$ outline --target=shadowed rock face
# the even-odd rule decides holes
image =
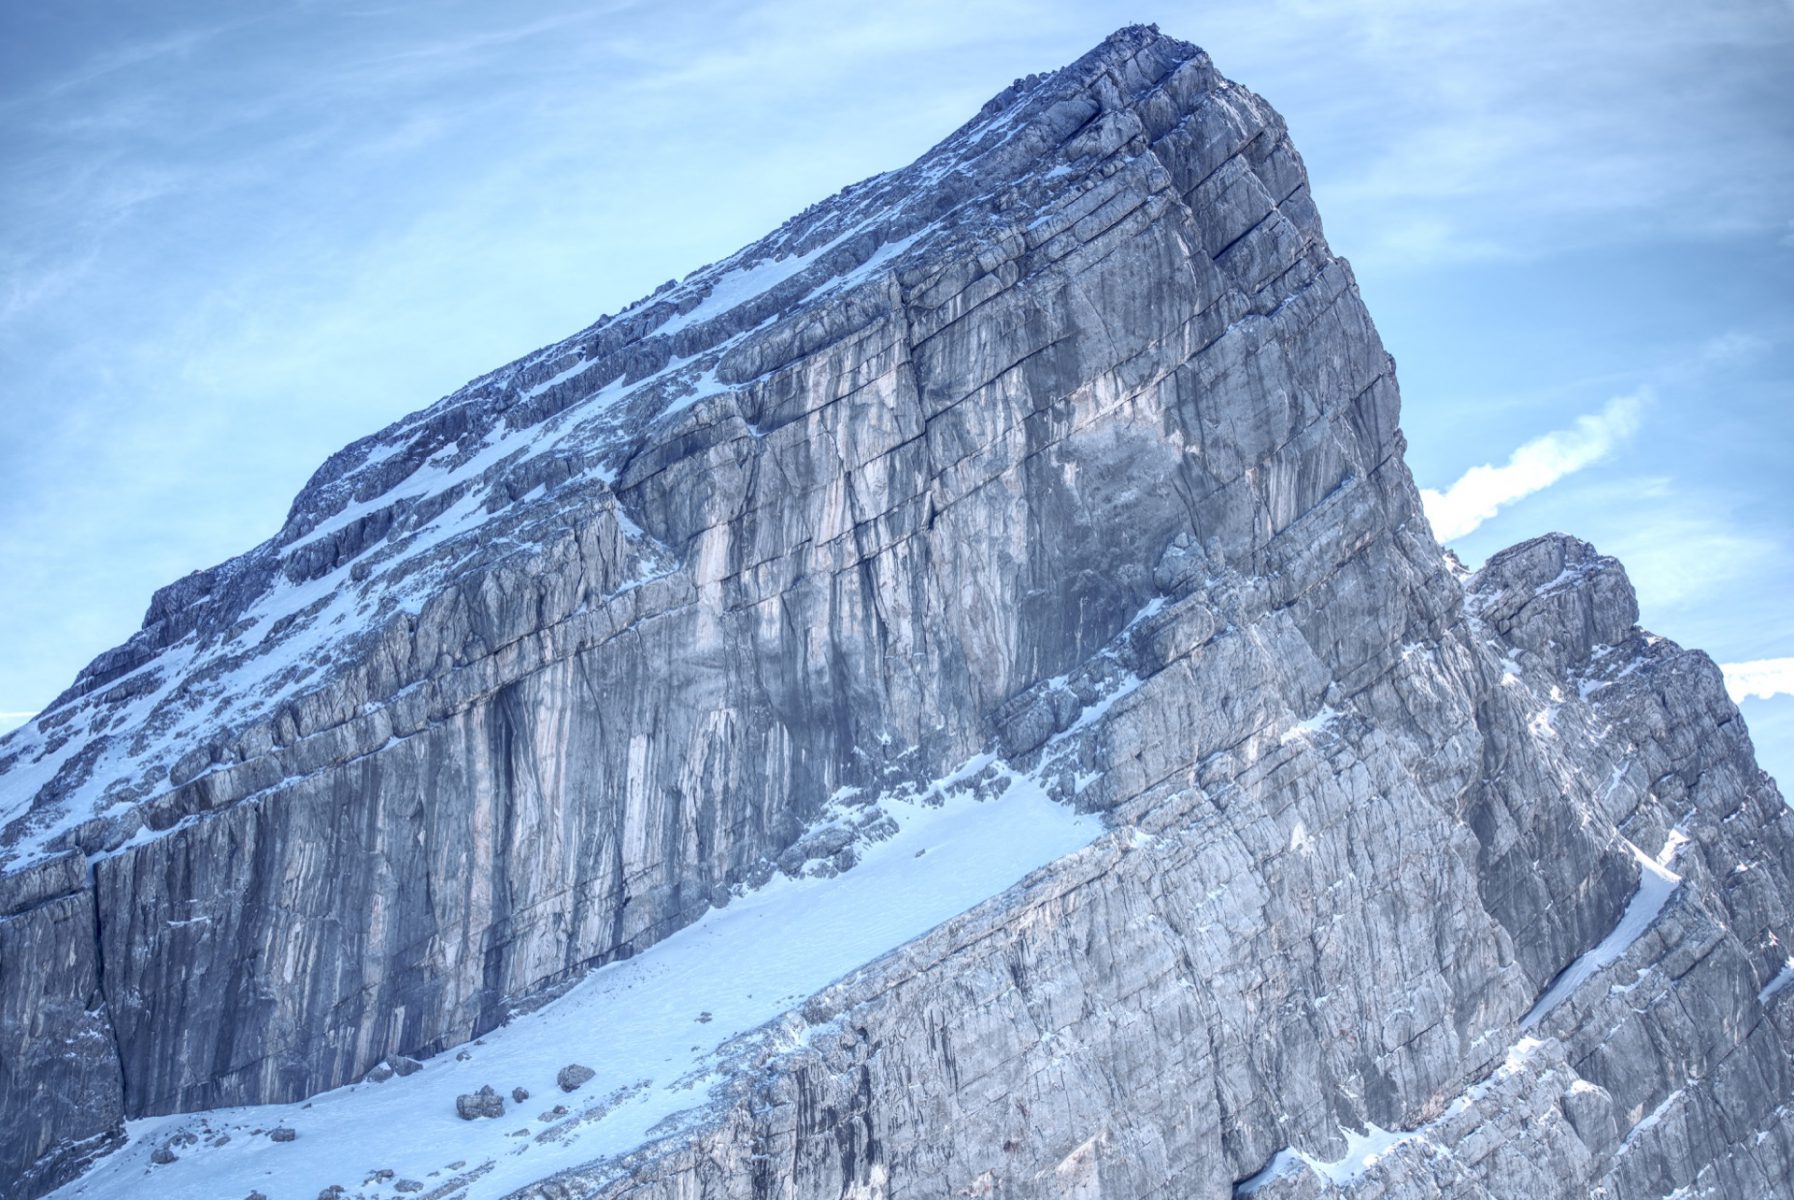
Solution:
[[[1656,1196],[1684,1186],[1766,1196],[1793,1172],[1789,1005],[1759,998],[1794,934],[1794,828],[1709,660],[1644,633],[1619,564],[1562,535],[1523,544],[1466,575],[1432,541],[1403,461],[1395,379],[1345,263],[1330,254],[1281,119],[1189,45],[1135,27],[1058,73],[1019,81],[917,164],[848,188],[747,249],[342,451],[318,471],[275,539],[157,594],[142,632],[91,664],[54,708],[0,744],[0,1173],[35,1195],[108,1146],[125,1116],[300,1098],[478,1035],[578,971],[652,944],[790,854],[833,793],[932,779],[987,748],[1047,773],[1065,801],[1110,813],[1111,835],[813,999],[752,1045],[701,1120],[634,1159],[540,1185],[538,1196],[984,1196],[1317,1195],[1352,1174],[1345,1128],[1405,1134],[1371,1170],[1390,1196]],[[1679,878],[1636,939],[1616,942],[1645,876]],[[1603,946],[1616,952],[1562,1002],[1539,1003],[1561,973]]]

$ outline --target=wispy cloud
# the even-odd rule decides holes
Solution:
[[[93,53],[84,63],[44,86],[18,94],[0,97],[0,112],[56,99],[113,75],[171,57],[186,57],[229,30],[244,23],[241,19],[212,27],[188,29],[138,42],[129,42],[114,48]]]
[[[1747,600],[1761,596],[1762,583],[1787,556],[1778,530],[1765,529],[1731,508],[1723,495],[1712,489],[1683,490],[1669,503],[1640,504],[1649,497],[1634,496],[1628,509],[1624,500],[1613,498],[1610,511],[1629,511],[1622,531],[1600,539],[1601,549],[1620,558],[1638,591],[1642,602],[1676,620],[1664,631],[1683,638],[1686,619],[1722,597],[1729,597],[1729,612],[1749,611]],[[1694,644],[1716,645],[1715,631],[1708,628]]]
[[[1700,357],[1706,363],[1720,365],[1733,365],[1752,361],[1759,358],[1771,348],[1771,342],[1755,333],[1731,330],[1706,340],[1700,348]]]
[[[1439,267],[1452,264],[1501,260],[1516,257],[1512,248],[1498,241],[1467,232],[1452,221],[1435,215],[1420,214],[1375,230],[1365,244],[1354,248],[1354,261],[1370,260],[1390,265]]]
[[[1638,429],[1641,411],[1650,393],[1642,391],[1610,400],[1599,413],[1581,416],[1570,429],[1553,431],[1519,446],[1502,466],[1486,464],[1473,467],[1443,491],[1422,488],[1421,495],[1426,514],[1440,541],[1451,541],[1473,532],[1507,505],[1545,489],[1565,477],[1603,459]]]
[[[1537,258],[1636,236],[1696,237],[1744,232],[1780,236],[1793,169],[1786,151],[1787,123],[1776,115],[1794,92],[1784,62],[1794,38],[1794,10],[1753,0],[1716,0],[1698,7],[1665,0],[1564,5],[1542,0],[1341,0],[1268,0],[1254,5],[1210,4],[1192,36],[1208,40],[1223,65],[1284,106],[1318,170],[1316,191],[1331,230],[1346,234],[1361,265],[1422,269],[1461,262],[1465,252],[1447,241],[1402,245],[1400,228],[1454,214],[1472,244],[1496,243],[1506,257]],[[1375,95],[1308,94],[1296,78],[1322,44],[1330,57],[1379,80]],[[1400,126],[1400,137],[1384,138],[1376,131]],[[1693,164],[1712,164],[1717,183]]]
[[[1748,698],[1769,699],[1778,695],[1794,695],[1794,656],[1720,664],[1728,691],[1735,703]]]

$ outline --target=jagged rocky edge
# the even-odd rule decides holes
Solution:
[[[1637,760],[1623,753],[1595,797],[1618,806],[1589,814],[1611,825],[1637,865],[1616,921],[1551,979],[1517,1020],[1485,1031],[1449,1094],[1409,1098],[1413,1119],[1386,1129],[1360,1113],[1277,1149],[1231,1184],[1234,1199],[1292,1200],[1351,1195],[1508,1197],[1530,1172],[1562,1170],[1566,1145],[1609,1145],[1606,1161],[1581,1150],[1581,1166],[1598,1162],[1601,1174],[1565,1180],[1562,1194],[1633,1195],[1665,1178],[1686,1178],[1671,1196],[1709,1195],[1725,1163],[1686,1161],[1682,1134],[1653,1145],[1646,1138],[1665,1123],[1700,1119],[1684,1111],[1686,1087],[1653,1096],[1626,1124],[1615,1095],[1583,1074],[1607,1049],[1578,1047],[1582,1026],[1618,1011],[1648,1012],[1631,999],[1661,966],[1653,925],[1686,898],[1676,866],[1693,813],[1668,824],[1636,778]],[[704,1102],[666,1119],[637,1150],[544,1177],[509,1200],[625,1200],[706,1190],[747,1173],[758,1183],[765,1163],[788,1146],[768,1124],[812,1079],[851,1075],[840,1067],[878,1049],[880,1012],[888,997],[990,943],[1006,942],[1031,916],[1089,888],[1191,816],[1191,807],[1155,808],[1163,793],[1136,796],[1113,812],[1110,832],[915,940],[868,963],[772,1022],[735,1037],[718,1050],[717,1082]],[[1640,628],[1631,584],[1618,561],[1574,537],[1550,533],[1502,550],[1474,573],[1447,550],[1444,560],[1462,589],[1461,618],[1502,691],[1527,715],[1529,725],[1582,747],[1605,745],[1660,694],[1690,695],[1749,750],[1749,738],[1711,657]],[[1126,705],[1168,666],[1166,639],[1188,654],[1189,638],[1175,634],[1179,613],[1216,605],[1215,636],[1233,633],[1238,594],[1252,585],[1231,572],[1207,570],[1199,553],[1168,557],[1173,594],[1154,600],[1075,677],[1048,680],[1016,698],[995,748],[938,783],[998,787],[1016,771],[1035,776],[1069,799],[1112,752],[1097,726],[1111,709]],[[1288,713],[1258,732],[1263,745],[1317,747],[1370,732],[1360,717],[1324,703],[1308,717]],[[1772,1190],[1794,1158],[1751,1160],[1768,1135],[1757,1131],[1753,1145],[1731,1145],[1743,1164],[1729,1179]],[[1762,1021],[1794,1035],[1794,1005],[1774,1003],[1794,978],[1794,955],[1755,995]],[[1751,783],[1780,809],[1780,789],[1759,769]],[[1227,771],[1216,765],[1202,786],[1232,787]],[[1189,589],[1192,565],[1208,571],[1198,590]],[[844,1123],[870,1118],[825,1107]],[[1794,1122],[1794,1101],[1772,1113]],[[1233,747],[1250,760],[1261,748]]]
[[[1489,1053],[1470,1062],[1457,1092],[1429,1101],[1412,1124],[1386,1129],[1367,1119],[1307,1146],[1286,1146],[1234,1184],[1236,1197],[1343,1195],[1372,1180],[1391,1190],[1436,1173],[1463,1145],[1512,1154],[1528,1149],[1527,1123],[1558,1129],[1611,1122],[1612,1097],[1577,1072],[1569,1045],[1540,1024],[1560,1007],[1570,1014],[1600,1011],[1601,988],[1581,989],[1600,975],[1609,995],[1630,995],[1653,971],[1648,929],[1675,895],[1682,878],[1666,870],[1687,838],[1641,810],[1631,836],[1664,845],[1654,857],[1631,847],[1641,866],[1621,919],[1602,942],[1569,963],[1499,1042],[1488,1032]],[[789,1103],[779,1091],[831,1056],[865,1050],[866,1016],[885,996],[983,942],[1001,940],[1029,913],[1094,885],[1122,861],[1173,831],[1189,810],[1154,810],[1151,797],[1137,797],[1118,812],[1111,832],[917,939],[864,965],[784,1015],[722,1044],[706,1072],[709,1094],[655,1126],[649,1141],[631,1152],[552,1174],[514,1195],[541,1200],[577,1195],[624,1196],[692,1174],[705,1149],[760,1137],[765,1113]],[[1464,589],[1463,615],[1501,681],[1538,728],[1564,721],[1564,737],[1584,744],[1611,738],[1610,712],[1632,708],[1652,687],[1699,693],[1714,708],[1728,707],[1717,669],[1705,655],[1638,628],[1629,584],[1618,562],[1569,537],[1550,535],[1507,549],[1474,574],[1446,556]],[[1213,605],[1217,619],[1205,624],[1216,637],[1235,632],[1240,594],[1251,582],[1202,564],[1200,553],[1175,546],[1160,574],[1169,592],[1151,601],[1078,672],[1043,681],[1008,705],[993,748],[923,789],[906,782],[879,796],[842,796],[779,866],[791,873],[827,874],[851,868],[857,844],[885,835],[881,800],[926,801],[952,790],[997,794],[1018,774],[1034,777],[1068,801],[1100,774],[1106,752],[1099,723],[1193,646],[1181,622]],[[1305,718],[1291,712],[1259,731],[1265,745],[1314,747],[1367,733],[1361,718],[1325,703]],[[1679,1090],[1658,1101],[1618,1139],[1617,1160],[1675,1111]],[[1769,1007],[1793,966],[1758,993],[1767,1015],[1794,1028],[1794,1014]],[[461,1187],[479,1180],[478,1164],[448,1182]],[[1204,783],[1226,787],[1227,772],[1216,765]],[[1464,1186],[1471,1165],[1458,1161],[1452,1181]],[[1611,1186],[1623,1170],[1617,1163],[1601,1182]],[[1565,983],[1587,959],[1599,958],[1586,972]],[[1616,795],[1615,774],[1600,797]],[[731,1161],[717,1149],[711,1165]]]
[[[458,475],[427,501],[408,493],[386,502],[337,498],[313,511],[306,491],[282,535],[247,555],[163,589],[131,644],[102,656],[51,709],[0,745],[9,821],[1,837],[0,913],[98,924],[92,873],[102,861],[203,819],[220,808],[277,793],[307,773],[370,755],[495,687],[494,670],[528,670],[528,648],[516,642],[475,643],[424,662],[423,679],[395,682],[391,648],[417,631],[406,604],[444,588],[473,546],[472,528],[436,527],[444,509],[475,526],[487,563],[460,581],[508,586],[542,559],[541,537],[565,534],[558,515],[587,502],[603,516],[572,551],[590,563],[597,580],[568,612],[589,630],[593,608],[622,605],[621,614],[597,613],[615,629],[646,609],[683,602],[667,578],[668,549],[645,537],[619,504],[603,467],[562,484],[550,503],[517,481],[507,437],[519,432],[508,420],[476,448],[449,439],[441,464]],[[1079,164],[1083,175],[1062,164],[1031,182],[1072,193],[1048,226],[1030,225],[1026,242],[1064,253],[1076,244],[1070,227],[1125,216],[1095,186],[1122,144],[1105,109],[1081,92],[1157,37],[1151,30],[1125,30],[1072,68],[1019,82],[985,111],[1014,113],[1017,100],[1048,111],[1043,123],[1070,137],[1057,153]],[[646,425],[619,455],[626,471],[656,439],[691,439],[742,420],[729,391],[702,401],[689,377],[629,376],[600,388],[607,403],[637,390]],[[990,217],[976,204],[955,209],[951,197],[976,190],[977,174],[936,166],[927,173],[941,209],[973,225]],[[100,1005],[76,1024],[110,1030],[98,933],[71,969],[87,973]],[[535,383],[523,394],[565,413],[577,362]],[[1190,53],[1172,84],[1227,90],[1200,51]],[[905,280],[938,278],[956,242],[937,227],[934,252],[905,272]],[[892,261],[872,262],[888,244],[909,250],[916,239],[907,235],[897,243],[879,243],[862,266],[882,268],[861,292],[893,288]],[[536,543],[509,577],[491,552]],[[83,1156],[67,1145],[37,1166],[56,1175]],[[323,572],[308,548],[321,538],[337,538],[333,565]],[[96,1094],[92,1103],[76,1102],[99,1124],[118,1102]],[[754,354],[767,349],[739,332],[724,335],[724,347]],[[751,301],[716,315],[724,323],[760,319]],[[397,448],[378,443],[364,452],[377,472]],[[453,397],[439,406],[451,434],[462,420]],[[1037,167],[1039,147],[1009,148],[1009,157]],[[354,553],[394,530],[414,539]],[[397,607],[399,614],[372,634],[354,630]],[[996,208],[1031,207],[1008,185]],[[808,343],[770,343],[787,361]],[[326,467],[323,487],[357,472]],[[227,717],[245,721],[245,711],[268,714],[231,730]],[[543,456],[551,478],[569,461]],[[1304,210],[1302,196],[1283,196],[1288,211]],[[481,524],[486,509],[524,493]],[[851,294],[832,307],[854,316]],[[395,426],[399,437],[422,421],[416,417]],[[92,818],[83,807],[103,783]],[[476,397],[491,375],[459,393]],[[509,370],[538,368],[540,353]],[[351,663],[346,679],[328,670]],[[942,145],[968,141],[965,129]],[[257,654],[227,652],[253,643]]]
[[[1591,1185],[1623,1195],[1666,1172],[1695,1179],[1672,1194],[1692,1195],[1699,1180],[1712,1181],[1717,1164],[1676,1161],[1679,1142],[1647,1147],[1644,1138],[1664,1122],[1685,1119],[1683,1087],[1656,1098],[1628,1128],[1617,1125],[1616,1098],[1578,1072],[1573,1033],[1639,991],[1659,967],[1652,927],[1682,897],[1683,876],[1674,872],[1693,811],[1671,824],[1641,799],[1666,781],[1637,778],[1638,761],[1623,754],[1599,789],[1590,816],[1611,824],[1636,863],[1617,921],[1553,977],[1514,1024],[1485,1032],[1488,1052],[1467,1062],[1455,1093],[1426,1099],[1411,1123],[1389,1128],[1350,1118],[1307,1146],[1287,1145],[1233,1183],[1234,1197],[1345,1196],[1368,1184],[1376,1194],[1405,1195],[1415,1186],[1475,1187],[1477,1195],[1508,1196],[1499,1178],[1476,1175],[1478,1167],[1535,1153],[1563,1154],[1553,1140],[1610,1138],[1614,1155]],[[866,964],[769,1024],[735,1037],[718,1050],[718,1082],[704,1101],[656,1126],[651,1140],[628,1154],[559,1172],[513,1195],[542,1200],[578,1195],[633,1197],[688,1185],[709,1169],[754,1169],[726,1156],[747,1143],[764,1159],[765,1113],[789,1106],[790,1085],[832,1058],[867,1052],[867,1016],[892,992],[983,942],[1003,939],[1031,911],[1076,893],[1173,829],[1189,811],[1154,811],[1151,796],[1139,796],[1115,812],[1111,832],[921,937]],[[1573,537],[1553,533],[1507,548],[1473,573],[1447,551],[1444,560],[1463,590],[1462,617],[1503,690],[1528,714],[1528,726],[1585,747],[1604,744],[1656,694],[1688,695],[1749,749],[1748,736],[1710,657],[1640,628],[1632,588],[1619,562]],[[1072,800],[1106,765],[1100,722],[1192,646],[1178,620],[1213,606],[1212,635],[1231,634],[1247,579],[1203,564],[1199,549],[1175,546],[1158,573],[1165,590],[1076,673],[1043,681],[1007,705],[992,749],[932,786],[999,790],[1017,770],[1041,779],[1062,799]],[[1318,746],[1367,733],[1361,718],[1324,703],[1307,717],[1291,713],[1259,731],[1266,744]],[[1794,978],[1794,956],[1756,992],[1763,1019],[1794,1033],[1794,1009],[1773,1003]],[[1751,783],[1779,808],[1780,794],[1772,778],[1759,770]],[[851,863],[826,858],[838,843],[827,838],[817,859],[825,872]],[[1759,1163],[1757,1183],[1773,1183],[1778,1167]],[[1203,783],[1232,786],[1217,766]],[[914,799],[914,785],[899,785],[894,795]],[[1566,779],[1566,799],[1584,791]]]
[[[405,636],[425,604],[453,581],[494,574],[561,530],[571,507],[608,510],[617,536],[596,551],[600,580],[574,611],[604,603],[669,572],[680,548],[661,546],[628,517],[614,487],[637,459],[735,416],[761,435],[742,389],[839,331],[819,328],[795,341],[764,336],[793,309],[834,294],[853,312],[855,291],[878,293],[962,254],[1013,210],[1041,207],[1044,196],[1094,187],[1117,146],[1108,127],[1082,128],[1097,110],[1084,94],[1117,59],[1157,38],[1153,27],[1124,29],[1066,69],[1020,79],[912,165],[847,187],[752,245],[555,344],[477,379],[456,393],[331,456],[299,494],[279,534],[245,554],[157,591],[138,634],[97,658],[39,716],[0,741],[0,868],[11,872],[73,849],[107,856],[221,805],[279,788],[286,774],[230,783],[206,778],[366,714],[332,690],[331,667],[382,661],[383,644]],[[360,688],[371,700],[424,686],[449,665],[439,660]],[[1183,87],[1246,90],[1216,75],[1205,54],[1195,55],[1176,79]],[[746,294],[730,291],[744,271],[753,282]],[[986,173],[977,164],[994,157],[1009,165]]]
[[[301,753],[288,753],[286,762],[299,761],[294,771],[330,766],[375,752],[408,732],[394,728],[397,717],[389,717],[389,710],[400,710],[406,721],[420,721],[467,698],[469,689],[491,686],[472,671],[461,671],[461,678],[446,684],[433,677],[429,682],[428,710],[420,688],[412,684],[399,690],[388,709],[371,711],[344,697],[344,689],[334,682],[317,692],[305,692],[299,687],[310,664],[282,664],[286,672],[275,681],[289,692],[300,691],[296,699],[278,711],[265,729],[254,725],[237,744],[219,744],[216,740],[187,754],[169,772],[177,781],[173,791],[119,818],[97,818],[70,830],[12,827],[15,866],[23,833],[38,836],[38,845],[24,845],[28,853],[42,849],[44,839],[54,833],[61,838],[58,845],[70,845],[89,853],[86,866],[175,829],[183,829],[217,807],[280,789],[297,775],[254,775],[256,766],[267,766],[269,743],[288,751],[297,743]],[[1104,195],[1061,165],[1043,178],[1057,178],[1076,186],[1073,203],[1061,204],[1046,228],[1041,228],[1042,221],[1035,221],[1026,232],[1027,247],[1044,246],[1049,260],[1054,257],[1051,247],[1060,245],[1059,254],[1076,245],[1070,226],[1092,224],[1100,231],[1128,214],[1128,204],[1104,203],[1117,198]],[[1123,140],[1110,120],[1090,120],[1104,109],[1087,97],[1060,98],[1064,87],[1049,91],[1041,104],[1048,104],[1050,118],[1056,112],[1061,131],[1074,131],[1071,147],[1094,147],[1089,153],[1096,169],[1107,175],[1113,155]],[[133,678],[133,668],[103,659],[99,674],[108,674],[108,692],[101,697],[128,709],[103,715],[115,730],[140,725],[143,714],[174,687],[169,676],[178,682],[184,662],[179,659],[162,678],[145,673]],[[77,888],[83,872],[83,856],[76,854],[49,860],[43,866],[9,874],[4,880],[9,914],[71,898],[70,888]],[[148,633],[166,633],[169,622],[177,624],[182,601],[199,606],[199,612],[211,612],[202,602],[220,592],[218,587],[237,587],[254,573],[243,567],[247,560],[255,568],[255,553],[246,560],[234,561],[213,578],[189,579],[166,593],[152,607]],[[1151,31],[1126,29],[1074,68],[1042,79],[1070,84],[1069,92],[1091,85],[1107,66],[1126,61],[1128,56],[1155,38]],[[1281,122],[1267,109],[1258,109],[1248,90],[1238,90],[1238,95],[1253,108],[1252,115],[1259,122],[1251,126],[1254,140],[1268,131],[1277,150],[1291,155],[1285,169],[1293,162],[1296,191],[1278,190],[1284,212],[1290,213],[1316,238],[1320,227],[1302,193],[1301,168],[1281,136]],[[73,764],[75,770],[61,771],[36,793],[36,816],[53,816],[57,802],[68,799],[68,791],[95,773],[95,758],[107,748],[105,742],[86,745],[87,754]],[[315,630],[324,623],[317,610],[338,623],[351,614],[338,609],[334,614],[322,603],[290,604],[285,612],[263,613],[252,623],[250,633],[278,633],[292,627]],[[1232,85],[1214,78],[1205,57],[1191,47],[1182,47],[1191,57],[1177,61],[1180,71],[1155,86],[1154,92],[1175,83],[1227,92]],[[637,586],[647,591],[662,577],[652,569],[644,570],[638,561],[613,562],[609,580],[618,585],[604,595],[610,600]],[[154,762],[140,784],[121,784],[112,794],[120,805],[127,805],[143,789],[158,789],[161,762]],[[68,724],[68,707],[62,707],[35,724],[52,728],[51,740],[60,751],[71,736],[60,727]],[[615,523],[616,542],[620,545],[631,526],[626,513],[618,513],[613,503],[608,512]],[[964,277],[944,284],[949,292],[975,278],[984,264],[980,261]],[[370,563],[356,563],[349,577],[359,584],[370,572]],[[1032,80],[1021,83],[1012,92],[1027,95],[1038,83]],[[146,731],[167,740],[167,723]],[[482,646],[476,650],[488,662],[493,659],[492,646]],[[1227,163],[1242,147],[1233,147],[1220,156],[1220,163]],[[1104,68],[1077,78],[1075,73],[1094,64]],[[21,759],[14,740],[14,755],[8,765],[15,769]],[[380,646],[375,646],[370,656],[379,668]],[[230,617],[239,617],[240,609],[225,605]],[[1010,240],[1021,246],[1022,233],[1011,233]],[[1096,191],[1096,199],[1077,201],[1081,191],[1086,197]],[[492,539],[493,530],[489,523],[482,533]],[[65,761],[51,763],[64,769],[71,765]],[[940,275],[940,264],[933,264],[933,274]],[[20,775],[14,771],[13,784],[20,782]],[[261,752],[260,760],[245,756]],[[1337,285],[1339,271],[1335,271],[1332,282]],[[1023,154],[1030,164],[1036,156]],[[465,492],[455,504],[466,502]],[[1191,188],[1205,180],[1194,179]],[[303,752],[322,757],[303,757]],[[104,1005],[99,1020],[104,1023]],[[925,279],[930,271],[919,271]],[[1007,101],[1000,98],[997,109]],[[918,274],[909,273],[906,282]],[[624,559],[625,551],[614,555]],[[1092,124],[1086,134],[1084,124]],[[656,597],[663,604],[667,597]],[[224,701],[232,697],[225,691]],[[266,560],[259,565],[266,570]],[[220,695],[218,690],[208,700]]]
[[[1569,595],[1575,594],[1577,589],[1568,585],[1573,583],[1587,573],[1573,573],[1562,579],[1563,586],[1553,588],[1547,587],[1540,590],[1554,596]],[[1491,619],[1491,611],[1487,605],[1473,605],[1473,615],[1481,619]],[[1701,686],[1706,686],[1701,681],[1712,682],[1706,677],[1711,675],[1709,663],[1704,668],[1692,672],[1698,678],[1694,681]],[[1637,660],[1635,659],[1626,659],[1613,669],[1619,672],[1623,672]],[[1601,655],[1603,662],[1616,658],[1616,654],[1610,650]],[[1664,643],[1647,642],[1643,643],[1647,649],[1664,646]],[[1673,648],[1657,651],[1663,654],[1673,656]],[[1507,618],[1503,615],[1496,614],[1492,619],[1498,622]],[[1602,682],[1591,673],[1588,680],[1597,683]],[[1643,668],[1634,668],[1634,674],[1639,673]],[[1689,669],[1684,666],[1677,669]],[[1674,661],[1680,662],[1678,658]]]

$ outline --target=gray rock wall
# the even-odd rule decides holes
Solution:
[[[0,1131],[0,1181],[6,1181],[6,1194],[35,1195],[71,1178],[94,1157],[122,1140],[121,1074],[96,954],[94,898],[85,887],[85,863],[76,854],[0,879]]]
[[[642,1153],[633,1181],[606,1164],[537,1193],[680,1196],[1225,1195],[1288,1147],[1331,1161],[1364,1123],[1487,1143],[1482,1158],[1428,1156],[1418,1136],[1385,1165],[1392,1194],[1642,1194],[1683,1174],[1749,1196],[1788,1158],[1786,1035],[1758,1002],[1794,893],[1790,824],[1708,662],[1635,630],[1636,606],[1619,567],[1569,538],[1527,544],[1460,578],[1431,539],[1403,461],[1395,378],[1345,263],[1329,253],[1283,122],[1184,43],[1129,29],[1059,74],[1020,82],[913,168],[850,188],[743,254],[815,263],[733,310],[702,315],[725,263],[455,395],[327,462],[270,544],[159,594],[141,635],[91,666],[61,703],[0,755],[0,782],[54,773],[0,838],[11,881],[68,852],[53,899],[0,918],[0,1034],[23,1048],[0,1096],[4,1150],[32,1195],[134,1115],[300,1098],[359,1077],[389,1053],[426,1054],[476,1035],[585,967],[640,950],[770,870],[836,790],[929,780],[989,746],[1056,777],[1065,800],[1111,812],[1107,840],[914,944],[790,1018],[802,1051],[755,1048],[705,1123]],[[1501,1074],[1538,996],[1621,918],[1651,857],[1676,829],[1683,883],[1625,962],[1631,992],[1588,985],[1536,1026],[1520,1067]],[[43,1080],[74,1069],[93,1102],[46,1108]],[[1070,727],[1122,672],[1142,682],[1089,727]],[[1315,1182],[1300,1170],[1265,1183],[1295,1196]],[[431,533],[460,511],[473,531],[458,540]],[[274,672],[281,643],[316,648]],[[83,1040],[57,1050],[43,1021]]]
[[[1105,767],[1116,831],[832,989],[740,1051],[732,1088],[713,1111],[632,1159],[557,1176],[519,1194],[533,1198],[971,1195],[1001,1197],[1275,1196],[1504,1197],[1781,1196],[1794,1170],[1792,1007],[1759,996],[1784,955],[1765,935],[1787,927],[1794,826],[1775,787],[1759,772],[1710,661],[1616,622],[1633,604],[1622,572],[1580,543],[1559,536],[1515,549],[1466,582],[1469,603],[1435,641],[1405,651],[1400,628],[1386,642],[1407,664],[1353,692],[1333,682],[1327,702],[1341,714],[1320,725],[1299,719],[1324,679],[1312,639],[1278,607],[1254,614],[1225,582],[1170,606],[1122,650],[1152,673],[1079,756]],[[1513,867],[1437,793],[1423,762],[1466,764],[1513,763],[1522,753],[1565,788],[1531,802],[1586,818],[1585,878],[1513,927],[1480,899],[1532,890],[1499,883]],[[1631,896],[1640,869],[1622,836],[1657,856],[1675,829],[1680,885],[1644,937],[1539,1023],[1528,1018],[1559,969],[1606,936]],[[1445,744],[1386,705],[1399,693],[1460,696],[1462,722]],[[1591,618],[1610,637],[1566,674],[1516,643],[1569,646]],[[1399,1136],[1376,1163],[1349,1171],[1350,1138],[1377,1126]],[[1524,631],[1510,641],[1475,614],[1519,598]],[[1544,594],[1534,589],[1559,575],[1529,569],[1568,557],[1591,568]],[[1265,1173],[1292,1146],[1334,1173],[1293,1165]],[[1521,840],[1580,827],[1555,818],[1516,834]],[[1557,747],[1537,732],[1549,714]]]

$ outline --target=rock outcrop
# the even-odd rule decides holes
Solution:
[[[156,594],[142,632],[92,663],[50,710],[0,744],[0,1174],[36,1196],[115,1143],[124,1117],[299,1099],[478,1036],[590,967],[638,952],[772,873],[853,870],[855,837],[829,801],[933,780],[988,752],[1110,821],[1104,838],[807,1001],[747,1043],[701,1115],[635,1152],[537,1184],[535,1197],[1315,1195],[1361,1183],[1389,1196],[1773,1195],[1794,1173],[1794,1013],[1776,984],[1794,928],[1794,827],[1709,659],[1643,632],[1620,565],[1563,535],[1523,544],[1467,575],[1434,543],[1403,460],[1395,378],[1345,263],[1330,252],[1282,120],[1193,47],[1135,27],[1060,72],[1019,81],[914,166],[848,188],[749,248],[340,452],[320,469],[269,543]]]

